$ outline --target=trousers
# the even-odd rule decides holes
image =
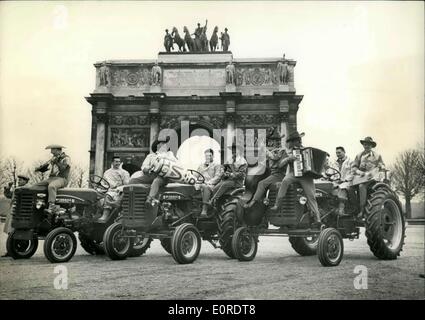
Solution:
[[[48,202],[51,203],[55,203],[56,200],[57,190],[64,187],[68,184],[68,182],[65,178],[59,177],[49,177],[49,178],[40,182],[35,184],[35,186],[47,186],[48,194]]]
[[[262,201],[264,197],[267,190],[273,184],[282,181],[282,179],[286,176],[282,173],[274,173],[259,182],[255,193],[253,197],[254,202],[255,201]]]
[[[308,203],[310,208],[316,215],[318,218],[320,215],[318,205],[315,196],[315,187],[313,179],[308,177],[294,177],[292,173],[288,175],[286,175],[281,184],[276,198],[276,203],[285,196],[287,191],[289,187],[292,183],[299,183],[304,191]]]
[[[150,190],[149,192],[149,196],[156,199],[160,189],[162,187],[168,183],[167,179],[160,176],[158,176],[154,174],[144,174],[130,178],[129,184],[151,184]]]

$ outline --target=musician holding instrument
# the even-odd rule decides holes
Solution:
[[[352,170],[355,175],[362,177],[372,177],[373,171],[380,170],[385,170],[385,165],[381,156],[375,151],[371,150],[376,147],[377,143],[370,137],[366,137],[364,140],[360,140],[360,142],[363,146],[364,150],[356,156],[355,160],[353,161]],[[360,211],[358,218],[362,218],[364,209],[366,205],[367,195],[367,183],[363,183],[359,185]]]
[[[34,185],[37,186],[47,186],[48,194],[48,199],[49,207],[44,211],[51,213],[59,209],[55,205],[57,190],[66,186],[67,186],[70,172],[70,157],[61,150],[66,147],[54,144],[46,147],[45,150],[50,149],[53,156],[49,161],[40,166],[36,168],[35,172],[43,172],[47,171],[50,166],[51,170],[48,178]]]
[[[315,196],[315,190],[314,179],[309,176],[295,176],[294,170],[295,172],[294,162],[298,159],[293,153],[293,151],[303,149],[302,140],[301,140],[305,133],[300,134],[296,131],[290,134],[287,139],[288,156],[282,160],[281,164],[288,164],[285,178],[282,181],[276,199],[275,205],[270,209],[273,211],[279,211],[283,204],[284,198],[289,187],[293,183],[299,183],[304,191],[309,206],[315,216],[315,220],[314,226],[319,228],[322,225],[318,206]]]
[[[257,203],[261,203],[263,200],[266,193],[270,186],[274,184],[283,180],[287,169],[287,161],[283,161],[289,156],[286,152],[285,148],[282,147],[278,148],[274,148],[270,150],[266,149],[266,158],[270,171],[270,175],[266,178],[262,180],[258,183],[256,191],[252,199],[242,207],[246,209],[253,207]],[[281,136],[276,138],[268,138],[271,139],[281,140]]]

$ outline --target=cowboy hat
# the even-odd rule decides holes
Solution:
[[[289,134],[287,139],[286,140],[287,142],[300,139],[306,134],[304,132],[300,134],[300,133],[297,132],[299,131],[295,131]]]
[[[159,138],[155,139],[155,140],[152,144],[151,148],[153,153],[157,152],[157,148],[159,143],[168,143],[170,141],[170,137],[168,135],[165,139],[163,138]]]
[[[65,148],[64,146],[56,144],[50,144],[52,145],[48,145],[45,149],[61,149]]]
[[[372,137],[368,136],[369,137],[364,138],[366,139],[360,140],[360,142],[363,146],[365,144],[369,144],[373,147],[372,148],[376,147],[377,143],[374,141],[373,141]]]

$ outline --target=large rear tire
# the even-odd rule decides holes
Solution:
[[[133,241],[133,245],[130,251],[129,256],[132,257],[138,257],[144,254],[150,247],[151,243],[154,239],[147,237],[137,236],[135,240]]]
[[[172,253],[174,260],[180,264],[188,264],[194,262],[197,258],[199,254],[201,246],[201,237],[199,232],[197,228],[192,224],[188,223],[184,223],[176,228],[173,234],[171,242],[172,246]]]
[[[123,227],[121,223],[115,222],[106,229],[103,240],[105,252],[111,260],[123,260],[127,258],[131,250],[133,242],[133,238],[125,237],[123,234]]]
[[[292,247],[299,255],[304,256],[309,256],[316,255],[317,253],[318,241],[318,237],[316,236],[313,236],[309,237],[289,237],[289,241]]]
[[[102,244],[101,243],[97,243],[95,240],[91,239],[86,235],[79,233],[78,238],[79,238],[81,247],[88,253],[91,255],[104,255],[105,251]]]
[[[403,248],[405,235],[405,218],[402,212],[401,205],[396,195],[387,187],[380,187],[369,197],[368,203],[365,209],[366,213],[365,225],[367,241],[371,251],[377,258],[384,260],[396,260]]]
[[[38,246],[38,240],[37,236],[33,236],[33,240],[21,240],[15,238],[15,231],[12,231],[8,236],[6,244],[7,253],[14,259],[28,259],[34,255],[37,250]]]
[[[74,256],[77,246],[77,240],[74,233],[69,229],[64,227],[56,228],[49,232],[45,239],[44,246],[44,253],[46,257],[50,262],[55,263],[63,263],[68,261]]]
[[[167,253],[172,254],[171,239],[172,238],[164,238],[160,240],[162,246]]]
[[[228,257],[232,259],[236,258],[232,248],[232,238],[237,228],[242,225],[238,221],[236,212],[237,208],[237,200],[233,200],[223,205],[223,210],[219,214],[217,218],[219,242],[222,249]]]

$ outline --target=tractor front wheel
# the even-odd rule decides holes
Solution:
[[[343,239],[339,231],[333,228],[325,228],[320,234],[318,240],[318,246],[317,253],[319,260],[322,265],[326,267],[331,266],[335,266],[339,265],[343,257],[343,253],[344,249]]]
[[[52,230],[46,237],[44,244],[44,253],[46,257],[50,262],[55,263],[63,263],[68,261],[74,256],[77,246],[77,240],[74,233],[69,229],[64,227],[60,227]]]
[[[115,222],[106,229],[103,240],[105,251],[108,256],[111,260],[122,260],[126,259],[130,252],[133,244],[133,239],[124,235],[124,229],[121,223]]]
[[[201,245],[201,237],[199,232],[197,228],[192,224],[188,223],[184,223],[176,228],[173,234],[171,242],[172,246],[172,253],[174,260],[180,264],[188,264],[194,262],[198,256],[200,251]]]
[[[256,238],[252,234],[248,228],[244,227],[239,227],[235,232],[232,239],[232,248],[236,258],[240,261],[250,261],[254,259],[256,255],[258,247],[258,242]]]

